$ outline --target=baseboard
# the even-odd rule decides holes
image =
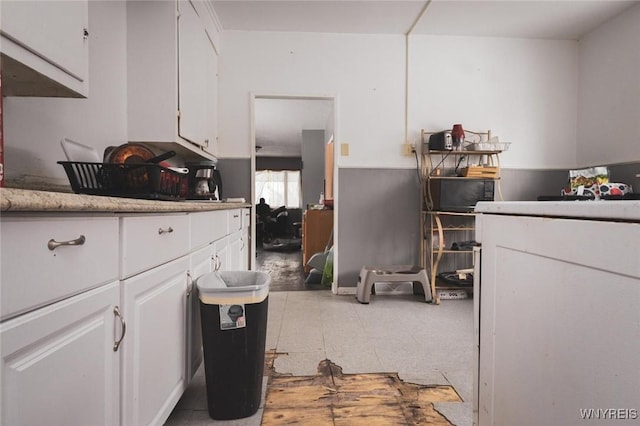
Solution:
[[[338,287],[337,292],[338,295],[355,295],[356,293],[356,287]]]

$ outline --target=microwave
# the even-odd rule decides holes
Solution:
[[[465,212],[473,211],[477,202],[482,201],[494,201],[495,187],[495,180],[487,179],[459,178],[434,178],[429,181],[431,198],[433,205],[429,210],[440,211]]]

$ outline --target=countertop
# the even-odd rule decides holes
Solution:
[[[626,200],[622,201],[604,200],[592,201],[517,201],[495,202],[479,202],[474,210],[478,213],[554,217],[573,218],[580,218],[596,220],[605,220],[640,221],[640,200]]]
[[[0,188],[0,212],[85,212],[146,213],[207,211],[251,207],[249,203],[229,202],[161,201],[86,195],[67,193],[8,188]]]

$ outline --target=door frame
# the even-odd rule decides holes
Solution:
[[[333,279],[331,289],[334,294],[338,293],[337,273],[338,263],[338,223],[337,219],[338,215],[339,196],[338,185],[338,158],[336,146],[339,140],[339,108],[338,95],[316,94],[293,94],[271,93],[258,93],[250,92],[250,136],[251,142],[250,146],[251,166],[251,189],[250,187],[251,198],[250,203],[255,207],[255,195],[256,149],[255,108],[256,99],[306,100],[313,100],[332,101],[333,105],[333,137],[334,149],[333,158],[334,162],[333,177],[333,196],[334,194],[333,227]],[[255,214],[252,214],[251,223],[251,268],[254,271],[256,267],[255,261],[256,253],[256,233]]]

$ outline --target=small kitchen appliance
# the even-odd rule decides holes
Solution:
[[[429,182],[432,205],[429,210],[440,211],[465,212],[473,211],[477,202],[482,201],[494,201],[495,183],[494,179],[484,179],[465,178],[461,179],[434,179]]]
[[[201,161],[191,162],[185,163],[185,167],[189,169],[188,177],[189,189],[187,199],[198,200],[221,200],[222,190],[222,186],[220,173],[215,167],[215,162],[206,160]]]
[[[430,135],[428,145],[428,150],[437,150],[441,151],[446,150],[453,150],[453,146],[452,131],[442,131],[437,133]]]

